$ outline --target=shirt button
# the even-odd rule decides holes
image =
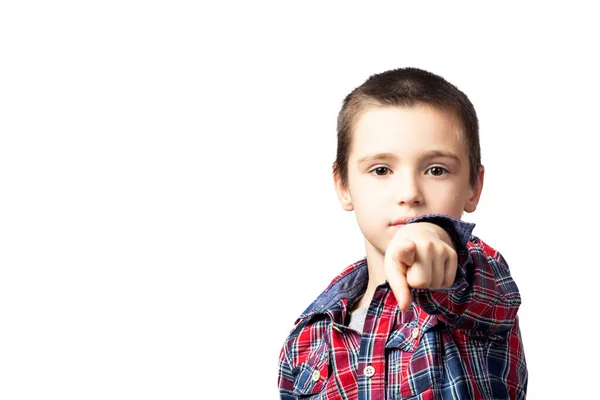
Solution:
[[[369,365],[370,366],[365,367],[363,372],[365,376],[369,377],[369,378],[373,376],[375,373],[375,369],[374,367]]]
[[[316,371],[313,371],[312,376],[312,380],[316,382],[317,381],[319,380],[321,376],[319,371],[318,370],[314,370]]]
[[[414,328],[412,331],[412,338],[415,339],[417,338],[419,334],[419,330],[418,328]]]

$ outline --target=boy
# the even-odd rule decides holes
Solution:
[[[346,97],[338,117],[338,148],[333,170],[335,189],[344,210],[354,211],[365,243],[367,257],[345,268],[297,320],[280,353],[279,388],[282,399],[525,399],[528,375],[517,315],[521,299],[503,256],[471,233],[475,225],[460,220],[462,213],[475,211],[483,188],[484,168],[481,164],[477,117],[473,106],[465,94],[439,76],[413,67],[388,71],[371,77]]]

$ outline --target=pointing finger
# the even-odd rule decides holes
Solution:
[[[391,289],[395,296],[401,310],[405,311],[409,309],[412,303],[412,296],[406,278],[407,267],[411,265],[407,261],[411,263],[414,262],[416,248],[414,243],[410,242],[405,242],[395,251],[387,252],[384,261],[384,270]]]

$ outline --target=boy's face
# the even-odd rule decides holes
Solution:
[[[344,189],[338,176],[335,180],[337,194],[344,209],[355,212],[359,226],[366,240],[383,254],[399,226],[407,219],[425,214],[436,213],[461,218],[463,211],[473,212],[479,200],[483,182],[483,166],[479,172],[478,181],[471,185],[469,181],[469,159],[466,146],[462,140],[460,125],[454,116],[428,106],[392,107],[369,108],[359,117],[354,126],[348,164],[348,186]]]

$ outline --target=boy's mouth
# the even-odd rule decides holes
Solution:
[[[411,216],[409,217],[405,217],[399,218],[390,223],[390,226],[404,225],[410,220],[416,218],[416,216]]]

